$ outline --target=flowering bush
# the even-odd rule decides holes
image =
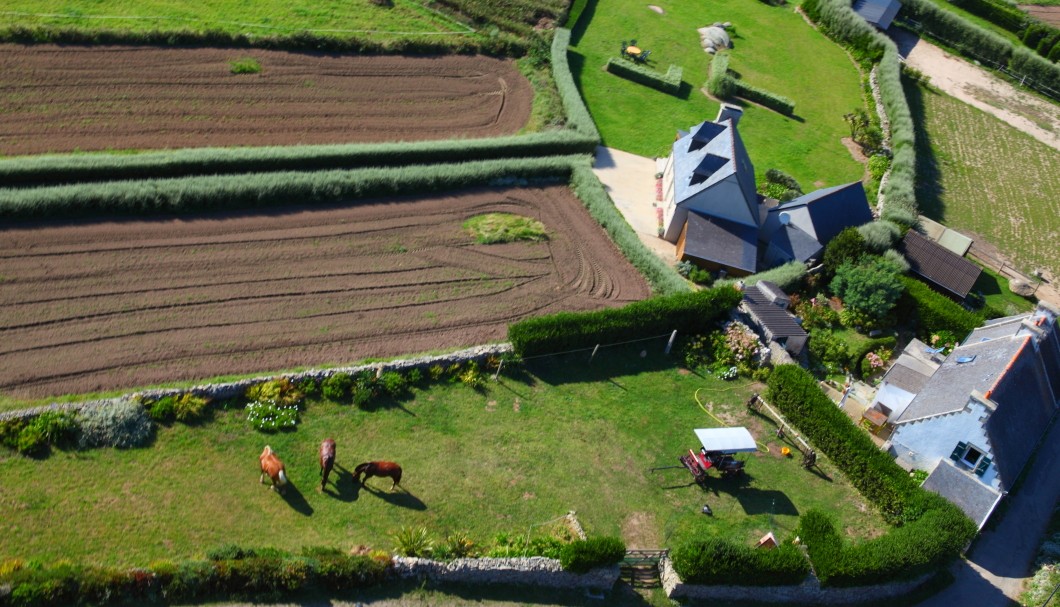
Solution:
[[[273,432],[286,429],[294,428],[298,420],[298,406],[294,404],[288,405],[279,404],[274,400],[267,399],[251,402],[245,407],[248,422],[258,430],[265,432]]]
[[[941,330],[936,333],[932,334],[930,340],[930,346],[933,348],[943,348],[940,352],[943,355],[947,355],[958,345],[959,340],[951,331]]]
[[[867,378],[871,377],[884,369],[886,361],[890,358],[890,352],[886,349],[881,348],[879,350],[867,353],[861,362],[861,371],[862,377]]]
[[[840,324],[840,315],[829,305],[829,301],[821,295],[793,304],[797,316],[802,319],[802,326],[808,330],[820,328],[830,329]]]
[[[725,329],[724,336],[725,347],[732,353],[732,357],[739,371],[749,375],[755,366],[755,356],[761,346],[757,336],[745,325],[735,321],[729,323]]]
[[[724,380],[731,380],[735,379],[738,375],[738,368],[735,366],[733,366],[728,369],[719,375],[720,378]]]

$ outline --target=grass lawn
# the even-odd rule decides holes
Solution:
[[[251,4],[235,0],[226,0],[204,3],[191,3],[162,0],[139,1],[133,4],[119,0],[7,0],[0,16],[0,27],[17,25],[34,26],[76,27],[87,29],[116,29],[138,31],[164,30],[219,31],[257,35],[281,35],[306,30],[325,35],[389,36],[422,33],[469,33],[470,29],[442,14],[426,8],[414,0],[394,0],[393,7],[384,7],[371,2],[352,3],[335,0],[308,2],[276,0],[258,0]]]
[[[1011,292],[1008,286],[1008,280],[988,268],[983,267],[982,273],[972,288],[971,293],[981,293],[984,297],[986,304],[1003,312],[1007,315],[1014,315],[1034,310],[1035,302]]]
[[[740,381],[729,383],[683,371],[661,354],[662,342],[648,346],[654,352],[641,358],[639,348],[603,350],[589,366],[584,355],[544,360],[519,379],[504,378],[481,393],[459,384],[439,384],[371,413],[333,404],[310,404],[296,432],[264,436],[248,427],[240,410],[217,412],[213,420],[199,427],[176,426],[160,429],[150,447],[123,451],[108,449],[56,452],[41,461],[4,453],[0,458],[0,504],[6,513],[0,524],[0,556],[75,560],[130,565],[194,556],[225,542],[292,549],[307,545],[395,547],[389,535],[402,526],[425,525],[437,536],[464,530],[482,543],[500,532],[523,534],[574,509],[590,534],[622,534],[632,546],[668,547],[686,533],[706,533],[750,543],[772,528],[779,538],[792,532],[799,514],[816,507],[836,514],[851,536],[873,536],[883,529],[874,512],[826,460],[818,473],[802,469],[798,460],[781,457],[773,423],[747,412],[743,404],[754,386]],[[677,456],[696,443],[692,428],[724,425],[745,425],[770,453],[747,454],[747,481],[715,479],[705,494],[682,468],[649,473],[651,467],[677,465]],[[356,491],[348,470],[368,459],[392,459],[403,464],[405,492],[388,493],[389,481],[373,479],[367,489]],[[268,443],[285,462],[292,485],[284,498],[258,485],[258,455]],[[316,448],[325,436],[337,439],[339,479],[326,495],[319,492]],[[713,518],[699,514],[704,502],[713,507]]]
[[[907,85],[906,92],[917,129],[917,199],[922,213],[951,227],[974,234],[994,245],[1018,267],[1028,273],[1036,267],[1049,269],[1054,275],[1060,274],[1056,244],[1060,238],[1060,153],[988,114],[935,90]]]
[[[707,3],[658,3],[666,14],[650,11],[646,3],[629,0],[589,0],[573,34],[570,62],[575,79],[607,146],[648,157],[668,155],[676,132],[717,116],[718,103],[700,92],[707,78],[711,56],[701,49],[697,29],[721,20],[735,24],[730,68],[740,74],[747,83],[793,99],[797,118],[789,118],[755,105],[745,104],[739,130],[760,178],[768,168],[778,168],[792,174],[806,190],[859,180],[864,168],[855,161],[840,140],[850,134],[842,116],[863,104],[858,71],[842,49],[817,32],[789,7],[770,7],[763,3],[738,0],[718,0]],[[621,41],[636,39],[640,48],[652,50],[651,67],[664,73],[671,63],[683,67],[683,94],[675,97],[605,72],[603,68],[609,57],[618,55]]]

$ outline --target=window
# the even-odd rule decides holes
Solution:
[[[963,462],[970,466],[975,466],[982,454],[980,451],[973,447],[969,446],[963,456],[962,459]]]

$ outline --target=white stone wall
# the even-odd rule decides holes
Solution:
[[[619,564],[595,568],[584,574],[577,574],[564,571],[559,560],[542,557],[512,558],[466,558],[449,561],[439,561],[418,558],[394,557],[393,562],[394,571],[399,577],[442,582],[476,584],[529,585],[540,587],[605,591],[610,590],[618,579],[620,572]]]

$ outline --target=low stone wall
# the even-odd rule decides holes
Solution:
[[[559,560],[542,557],[512,558],[468,558],[449,561],[439,561],[417,558],[393,557],[394,572],[400,577],[440,582],[475,584],[529,585],[539,587],[609,591],[621,575],[619,565],[595,568],[584,574],[578,574],[564,571]]]
[[[670,599],[691,599],[727,601],[756,601],[776,604],[799,603],[822,605],[850,605],[897,598],[907,595],[931,579],[931,574],[908,581],[870,586],[843,588],[821,588],[818,579],[811,574],[803,584],[792,586],[737,586],[685,584],[673,568],[668,555],[660,561],[659,567],[662,586]]]
[[[230,382],[200,385],[189,388],[147,390],[110,399],[93,400],[71,403],[53,403],[49,405],[16,411],[0,412],[0,421],[7,419],[34,417],[46,411],[75,411],[88,407],[98,406],[136,396],[153,399],[186,393],[191,393],[214,400],[222,400],[242,395],[250,386],[279,377],[286,377],[295,382],[310,379],[321,381],[339,372],[353,374],[365,371],[406,371],[416,368],[425,370],[434,365],[448,366],[473,361],[481,361],[490,356],[497,356],[513,351],[510,343],[478,346],[445,354],[412,358],[354,366],[267,375]]]

